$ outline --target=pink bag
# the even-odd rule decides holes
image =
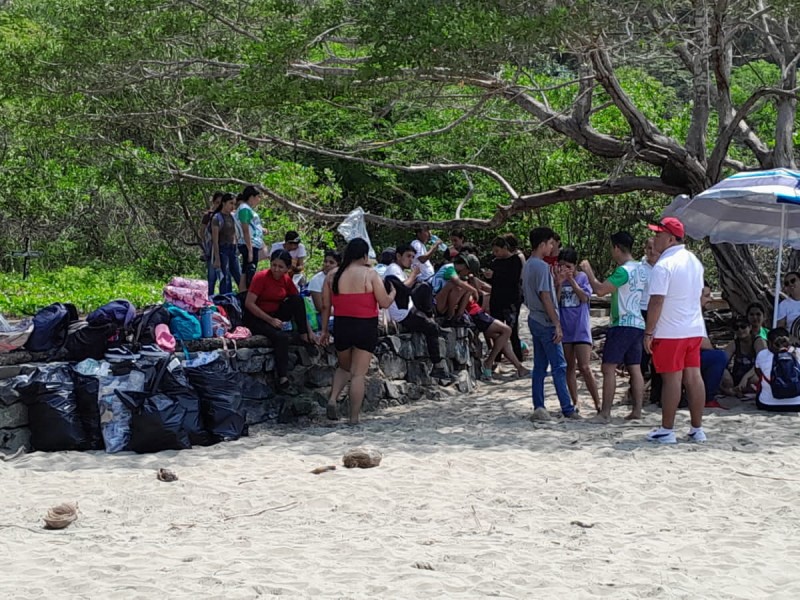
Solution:
[[[197,313],[203,308],[211,304],[208,299],[207,284],[203,290],[184,287],[177,287],[170,285],[164,287],[164,301],[170,303],[191,313]]]
[[[207,296],[208,290],[208,282],[204,280],[189,279],[180,277],[173,277],[170,281],[168,285],[174,287],[187,288],[195,290],[205,291]]]
[[[248,328],[242,326],[238,326],[234,331],[225,333],[224,338],[235,340],[240,339],[244,339],[248,338],[252,336],[252,334]]]

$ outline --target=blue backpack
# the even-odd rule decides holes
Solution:
[[[202,336],[202,331],[199,319],[185,310],[170,304],[164,304],[169,312],[171,318],[169,324],[170,330],[177,340],[183,341],[200,339]]]
[[[770,386],[773,398],[778,399],[788,399],[800,397],[800,367],[794,353],[785,350],[781,350],[773,354],[773,363],[770,378]]]
[[[120,299],[121,300],[114,300],[96,309],[87,316],[86,320],[89,325],[95,327],[99,326],[112,325],[118,328],[123,329],[127,328],[131,323],[136,315],[136,311],[134,306],[129,301]]]
[[[33,331],[23,348],[31,352],[44,352],[57,351],[63,347],[67,338],[70,324],[78,320],[78,314],[74,305],[69,303],[54,303],[40,310],[33,318]]]

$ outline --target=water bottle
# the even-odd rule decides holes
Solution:
[[[293,326],[291,321],[283,321],[282,324],[282,328],[281,326],[282,331],[288,332],[292,331]]]
[[[447,252],[447,245],[442,242],[441,241],[439,237],[435,235],[431,235],[431,241],[443,252]]]
[[[212,314],[212,310],[208,307],[201,310],[201,334],[203,338],[209,338],[213,337]]]

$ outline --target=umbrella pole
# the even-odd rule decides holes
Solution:
[[[777,266],[775,288],[775,294],[772,325],[773,329],[777,326],[778,316],[778,307],[780,299],[780,288],[782,268],[783,251],[785,234],[786,220],[786,203],[781,203],[781,216],[780,239]]]

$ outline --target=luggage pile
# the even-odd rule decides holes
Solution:
[[[246,412],[243,407],[241,374],[236,371],[226,352],[201,353],[192,361],[180,361],[173,357],[114,363],[89,358],[74,364],[60,362],[41,365],[32,372],[14,377],[11,385],[27,407],[32,448],[41,451],[82,450],[102,450],[113,453],[127,450],[142,453],[187,449],[195,445],[205,446],[247,435]]]

